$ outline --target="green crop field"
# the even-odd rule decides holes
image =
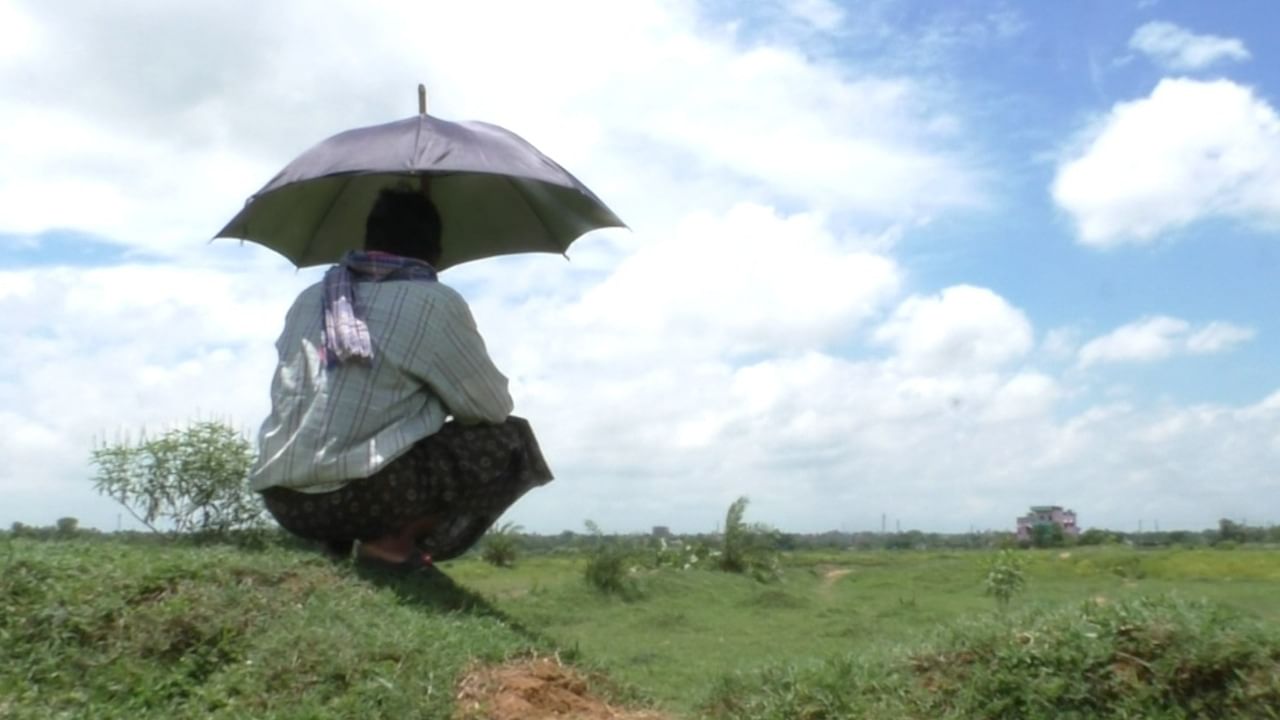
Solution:
[[[1280,551],[1254,550],[1136,550],[1121,547],[1019,552],[1027,560],[1025,589],[1003,613],[982,593],[988,551],[807,552],[783,557],[782,574],[774,583],[708,570],[635,567],[635,591],[624,598],[601,594],[582,580],[585,558],[574,553],[523,556],[512,569],[498,569],[470,557],[444,566],[444,574],[400,577],[333,562],[307,550],[273,545],[261,549],[110,538],[0,541],[0,718],[101,717],[451,717],[458,676],[473,664],[529,655],[557,655],[596,678],[593,688],[613,700],[655,706],[677,717],[1055,717],[1051,710],[1027,711],[1037,696],[1060,697],[1064,703],[1083,692],[1077,671],[1150,704],[1128,714],[1077,713],[1078,717],[1222,717],[1213,708],[1243,708],[1256,717],[1280,717]],[[971,698],[983,682],[1015,672],[1000,663],[1036,668],[1034,681],[1009,674],[1005,685]],[[991,654],[991,671],[946,675]],[[1160,683],[1183,683],[1158,698]]]

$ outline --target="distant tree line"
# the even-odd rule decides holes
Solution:
[[[921,550],[1007,549],[1019,546],[1015,533],[995,531],[960,533],[928,533],[916,530],[888,533],[831,531],[820,533],[786,533],[773,530],[753,537],[756,543],[767,543],[770,549],[781,552],[811,550]],[[1139,547],[1233,547],[1245,545],[1280,545],[1280,525],[1256,526],[1222,518],[1217,528],[1198,531],[1187,530],[1128,532],[1091,528],[1074,538],[1065,535],[1055,526],[1040,526],[1025,545],[1043,548],[1110,545],[1125,545]],[[521,552],[534,554],[587,551],[599,545],[600,535],[568,530],[554,534],[528,533],[509,523],[493,532],[505,542],[517,544]],[[61,517],[53,525],[41,526],[13,522],[7,533],[12,536],[50,539],[102,535],[102,530],[81,527],[75,517]],[[672,547],[704,548],[718,547],[724,541],[721,533],[671,534],[663,540]],[[648,533],[610,534],[612,540],[638,546],[655,545],[659,540]],[[145,536],[153,533],[129,530],[112,534]]]
[[[1243,545],[1280,544],[1280,526],[1251,526],[1223,518],[1217,528],[1198,531],[1187,530],[1128,532],[1095,528],[1087,530],[1076,537],[1067,536],[1057,525],[1043,525],[1034,529],[1028,542],[1020,543],[1013,532],[997,531],[979,531],[963,533],[933,533],[916,530],[883,533],[830,531],[819,533],[790,533],[774,531],[766,536],[773,549],[781,552],[811,550],[971,550],[1009,549],[1024,546],[1043,548],[1108,545],[1112,544],[1142,547],[1228,547]],[[595,535],[567,530],[556,534],[517,533],[516,539],[523,551],[531,553],[574,552],[590,549],[599,541]],[[723,540],[720,533],[671,534],[665,539],[668,544],[692,547],[715,547]],[[648,532],[612,535],[617,540],[640,544],[657,541]]]
[[[60,517],[53,526],[34,526],[25,524],[21,522],[13,522],[8,533],[12,536],[47,539],[66,538],[90,535],[101,535],[101,531],[91,528],[80,528],[78,519],[74,517]]]

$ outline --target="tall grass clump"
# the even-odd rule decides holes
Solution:
[[[496,567],[513,568],[519,553],[519,541],[517,535],[523,528],[511,522],[507,522],[488,531],[481,545],[480,554],[484,561]]]
[[[710,717],[755,720],[770,718],[821,720],[852,717],[879,718],[989,718],[1017,720],[1157,718],[1280,718],[1280,630],[1206,602],[1141,598],[1117,603],[1090,602],[1078,607],[1021,615],[1008,620],[985,617],[952,627],[929,646],[878,660],[849,655],[804,668],[785,666],[723,680],[707,707]]]
[[[729,572],[749,574],[761,581],[775,580],[780,573],[780,562],[777,548],[778,532],[764,524],[747,524],[744,517],[749,500],[744,495],[732,503],[726,514],[722,550],[718,560],[719,569]]]
[[[1000,610],[1005,610],[1014,596],[1024,590],[1026,582],[1023,559],[1012,550],[1006,549],[996,553],[987,565],[984,581],[984,592],[994,598]]]
[[[583,573],[585,581],[593,588],[603,594],[633,599],[639,596],[639,586],[631,575],[629,561],[632,554],[624,543],[615,538],[606,538],[600,528],[593,521],[587,520],[586,527],[592,538],[587,551],[587,560]]]

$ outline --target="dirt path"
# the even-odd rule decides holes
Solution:
[[[479,666],[466,673],[458,684],[454,720],[555,720],[572,718],[576,720],[672,720],[667,716],[650,710],[633,710],[612,706],[590,692],[585,678],[579,672],[560,664],[555,658],[533,658],[509,662],[501,665]]]
[[[841,578],[850,574],[853,570],[846,568],[830,569],[823,573],[822,578],[822,587],[827,588],[831,587],[837,581]]]

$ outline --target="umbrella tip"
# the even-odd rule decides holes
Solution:
[[[424,84],[419,83],[417,88],[418,94],[418,104],[419,114],[424,115],[426,114],[426,89]]]

